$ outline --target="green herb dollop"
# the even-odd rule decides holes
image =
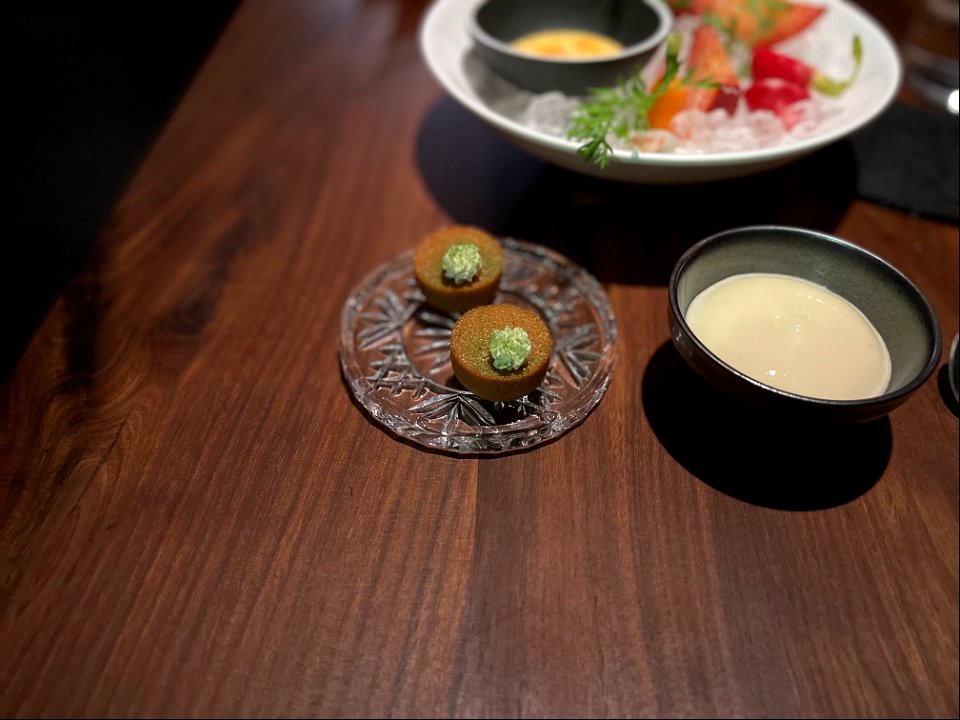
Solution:
[[[471,243],[459,243],[452,246],[447,250],[442,259],[443,275],[457,284],[461,284],[471,281],[479,274],[482,264],[482,257],[477,246]]]
[[[523,366],[531,351],[531,342],[527,333],[520,327],[513,327],[507,326],[501,329],[493,330],[489,344],[489,348],[494,367],[499,370],[516,370]]]

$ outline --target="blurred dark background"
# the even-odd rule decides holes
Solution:
[[[0,219],[0,381],[7,376],[50,307],[87,256],[107,216],[238,5],[238,0],[204,0],[190,3],[6,3],[0,13],[0,25],[6,75],[3,146],[4,183]]]

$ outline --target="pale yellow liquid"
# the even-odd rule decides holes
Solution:
[[[570,29],[554,29],[530,33],[515,40],[510,44],[516,50],[530,54],[568,59],[599,57],[614,55],[622,51],[623,47],[621,43],[606,36],[595,32]]]
[[[859,309],[843,298],[811,282],[786,275],[751,273],[729,277],[707,288],[695,297],[684,316],[688,326],[711,351],[734,368],[763,383],[793,393],[823,399],[848,400],[872,397],[882,394],[888,387],[891,375],[890,355],[881,336]]]

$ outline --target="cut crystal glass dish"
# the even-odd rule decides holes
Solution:
[[[453,453],[495,454],[528,448],[560,436],[579,424],[603,398],[615,363],[617,334],[615,317],[603,288],[591,274],[552,249],[505,237],[503,274],[496,302],[508,302],[538,313],[552,331],[555,349],[544,381],[538,390],[518,400],[504,403],[484,401],[462,387],[452,373],[449,356],[449,334],[459,314],[441,312],[426,304],[412,274],[412,251],[405,251],[372,272],[352,291],[342,311],[339,350],[343,376],[357,400],[374,419],[398,436],[426,447]]]

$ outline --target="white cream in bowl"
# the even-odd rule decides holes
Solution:
[[[700,341],[724,362],[760,382],[785,391],[809,397],[836,400],[851,400],[875,397],[885,393],[891,378],[891,358],[882,337],[862,312],[847,300],[821,286],[797,277],[771,273],[745,273],[728,277],[706,288],[693,299],[684,315],[687,324]]]

